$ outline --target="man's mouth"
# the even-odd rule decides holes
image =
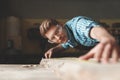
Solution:
[[[66,38],[62,38],[61,41],[63,43],[67,42]]]

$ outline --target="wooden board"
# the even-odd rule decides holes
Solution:
[[[8,64],[0,64],[0,80],[60,80],[55,74],[52,70],[41,67],[43,66],[31,64],[29,65],[24,65],[20,64],[22,65]]]
[[[97,63],[93,60],[89,61],[82,61],[77,58],[53,58],[49,59],[42,59],[41,63],[39,64],[47,68],[52,70],[63,80],[120,80],[120,63],[114,64],[103,64]]]
[[[93,60],[89,61],[82,61],[77,58],[53,58],[49,59],[42,59],[42,62],[41,60],[40,65],[29,64],[25,65],[21,64],[0,64],[0,80],[120,80],[120,75],[119,77],[120,71],[120,63],[114,64],[101,64],[97,63]]]

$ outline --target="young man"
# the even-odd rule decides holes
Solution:
[[[91,58],[95,58],[98,62],[108,63],[110,58],[111,58],[112,62],[114,63],[118,61],[119,53],[120,53],[118,49],[118,45],[116,43],[115,38],[108,33],[102,26],[95,21],[87,17],[81,16],[77,16],[79,17],[75,17],[70,20],[63,25],[57,21],[53,19],[47,19],[43,21],[40,27],[40,32],[43,37],[47,38],[49,42],[53,43],[57,43],[58,44],[57,46],[50,49],[45,53],[45,57],[49,59],[54,52],[64,50],[70,47],[74,48],[76,46],[80,44],[84,45],[85,46],[95,46],[94,48],[89,51],[89,52],[82,56],[80,56],[80,59],[87,60]]]

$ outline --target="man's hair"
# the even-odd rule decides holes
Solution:
[[[60,23],[56,20],[54,19],[49,18],[51,19],[47,19],[42,22],[39,29],[40,29],[40,33],[42,36],[46,38],[45,33],[46,35],[46,32],[52,27],[50,26],[54,26]]]

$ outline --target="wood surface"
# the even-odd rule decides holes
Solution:
[[[44,68],[38,64],[39,65],[29,64],[25,65],[21,64],[0,64],[0,80],[60,80],[52,70]]]
[[[120,80],[120,64],[119,62],[115,64],[104,64],[98,63],[93,59],[92,59],[88,61],[79,60],[78,58],[53,58],[51,59],[42,59],[41,63],[39,64],[49,69],[54,70],[55,73],[63,80]]]
[[[77,58],[57,58],[45,59],[43,58],[40,63],[41,64],[26,64],[28,65],[20,64],[0,64],[0,80],[120,80],[120,63],[112,64],[101,64],[96,62],[95,60],[91,59],[90,61],[86,61],[80,60]]]

